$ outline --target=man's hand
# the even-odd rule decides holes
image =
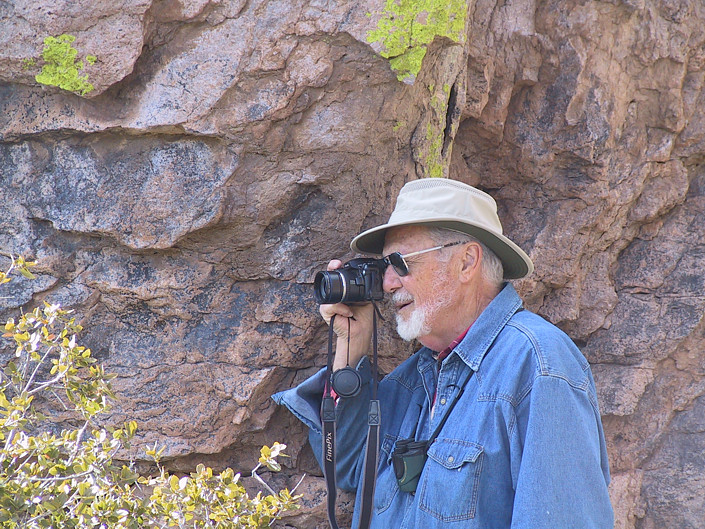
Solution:
[[[372,332],[372,317],[374,308],[371,303],[349,306],[342,303],[320,305],[320,314],[329,325],[331,318],[335,314],[334,331],[337,336],[336,352],[333,367],[334,371],[342,368],[349,364],[351,367],[355,368],[360,359],[368,353]],[[336,259],[329,262],[327,270],[332,271],[342,267],[343,263]],[[350,345],[349,358],[348,355],[348,329],[350,334],[349,341]]]

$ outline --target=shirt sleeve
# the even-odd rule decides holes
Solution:
[[[369,360],[365,356],[356,367],[362,378],[362,389],[358,396],[350,398],[338,397],[336,408],[336,476],[338,487],[344,490],[356,491],[361,475],[364,456],[364,447],[367,435],[368,411],[372,378]],[[309,428],[309,441],[318,462],[322,469],[322,426],[320,416],[320,409],[327,370],[323,369],[295,387],[275,394],[271,397],[279,404],[285,406]]]
[[[511,529],[554,529],[558,527],[570,527],[576,529],[613,529],[613,513],[608,493],[609,472],[600,416],[595,399],[591,398],[589,379],[581,386],[557,376],[541,375],[535,379],[531,390],[517,408],[517,443],[512,455],[515,470],[515,495]]]

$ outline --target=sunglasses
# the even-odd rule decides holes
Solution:
[[[386,256],[381,259],[386,266],[392,266],[397,274],[401,277],[408,275],[410,273],[408,265],[405,259],[426,253],[461,244],[462,244],[468,241],[456,241],[458,242],[453,242],[427,249],[418,251],[403,255],[399,252],[392,253]]]

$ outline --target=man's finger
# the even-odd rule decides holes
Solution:
[[[343,265],[342,261],[337,259],[333,259],[328,263],[327,268],[328,271],[332,271],[338,269]]]

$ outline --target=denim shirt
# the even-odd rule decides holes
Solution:
[[[376,529],[493,528],[559,529],[572,528],[612,529],[613,513],[608,494],[609,466],[593,378],[588,363],[567,335],[544,319],[522,308],[521,298],[508,283],[474,323],[465,337],[438,369],[431,350],[423,347],[380,382],[378,394],[382,411],[378,473],[371,527]],[[339,488],[358,492],[352,527],[358,523],[371,374],[370,363],[365,357],[357,367],[364,379],[363,393],[353,398],[340,398],[337,408],[337,479]],[[397,439],[428,439],[468,375],[465,390],[430,450],[415,494],[399,491],[390,458]],[[275,394],[274,401],[287,407],[309,427],[309,439],[321,464],[321,422],[318,414],[326,371],[321,371],[295,388]]]

